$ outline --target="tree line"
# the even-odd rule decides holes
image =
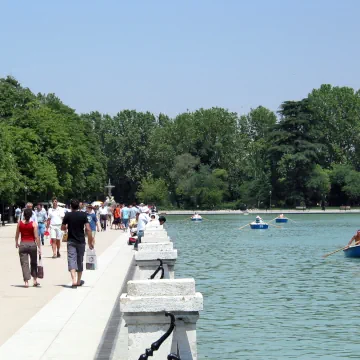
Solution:
[[[222,108],[201,109],[182,113],[173,118],[163,114],[123,110],[113,116],[96,112],[78,114],[53,94],[35,94],[11,77],[0,79],[0,200],[10,203],[22,202],[25,194],[32,201],[46,200],[55,195],[64,199],[75,197],[85,200],[104,199],[104,187],[109,177],[115,188],[113,192],[117,201],[130,202],[134,201],[153,202],[161,206],[193,209],[234,208],[279,206],[283,207],[312,206],[323,202],[333,206],[358,204],[360,197],[360,93],[351,88],[326,85],[312,91],[306,98],[299,101],[283,101],[277,114],[261,105],[242,116]]]

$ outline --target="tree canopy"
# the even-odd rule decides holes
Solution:
[[[325,201],[331,205],[358,204],[360,199],[360,93],[351,88],[325,85],[311,91],[306,98],[296,101],[283,101],[277,114],[261,105],[242,116],[219,107],[184,112],[172,118],[164,114],[155,114],[133,110],[123,110],[112,116],[95,111],[85,114],[78,114],[53,94],[35,94],[11,77],[0,79],[0,200],[13,203],[23,201],[25,191],[29,200],[44,201],[55,195],[67,201],[73,196],[85,200],[104,199],[107,178],[115,185],[114,194],[118,202],[142,201],[183,208],[220,208],[224,206],[239,207],[267,207],[271,204],[280,206],[315,205]]]

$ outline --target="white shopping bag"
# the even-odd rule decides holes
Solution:
[[[50,240],[51,242],[51,237],[49,232],[47,229],[44,233],[44,243],[49,244],[51,245]]]
[[[86,251],[86,269],[89,270],[96,270],[97,268],[97,258],[96,254],[95,249],[92,249],[92,250],[88,248]]]

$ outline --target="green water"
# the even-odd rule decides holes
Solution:
[[[290,217],[298,223],[288,223],[279,228],[272,227],[268,230],[236,230],[240,226],[253,220],[253,216],[234,215],[208,216],[211,221],[196,223],[178,220],[185,217],[168,216],[167,229],[180,253],[175,268],[177,278],[192,277],[196,279],[196,289],[204,295],[204,310],[201,314],[197,329],[199,359],[223,360],[232,359],[252,360],[293,359],[360,359],[360,261],[356,259],[346,259],[341,251],[323,260],[322,255],[344,246],[360,226],[360,215],[295,215]],[[262,216],[267,221],[274,216]]]

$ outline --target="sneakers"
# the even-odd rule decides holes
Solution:
[[[61,256],[60,252],[57,252],[57,258],[60,258]]]

